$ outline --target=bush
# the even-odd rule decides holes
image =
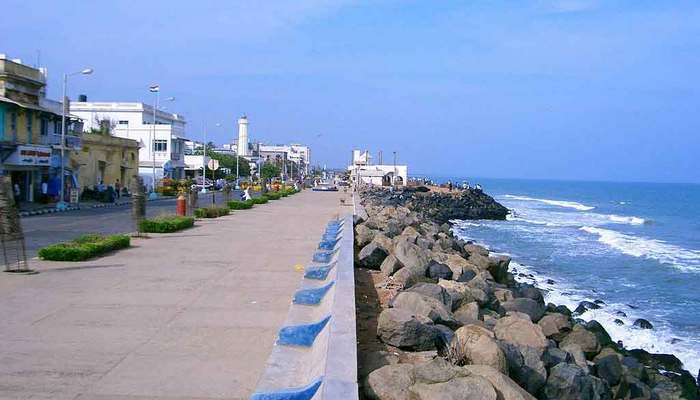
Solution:
[[[278,200],[282,197],[281,196],[279,193],[275,192],[269,192],[265,194],[261,197],[267,198],[269,200]]]
[[[141,232],[156,233],[169,233],[192,227],[194,224],[194,217],[176,216],[166,216],[143,220],[139,227]]]
[[[263,196],[264,197],[252,198],[246,201],[250,201],[253,204],[264,204],[268,202],[268,200],[267,198]]]
[[[226,207],[209,207],[205,208],[200,208],[196,209],[194,213],[197,218],[217,218],[221,216],[229,215],[230,209]]]
[[[249,209],[253,207],[254,203],[247,201],[244,202],[240,201],[230,201],[227,203],[229,208],[233,210],[238,210]]]
[[[108,252],[129,247],[131,238],[127,235],[116,235],[106,236],[91,234],[81,236],[69,242],[56,244],[45,247],[39,250],[39,257],[45,260],[60,261],[82,261],[93,258]]]

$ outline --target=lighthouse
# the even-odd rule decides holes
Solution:
[[[237,152],[239,156],[248,156],[248,120],[245,114],[238,120],[239,130],[238,137]]]

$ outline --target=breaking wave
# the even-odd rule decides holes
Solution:
[[[581,211],[588,211],[594,209],[595,207],[586,205],[576,202],[571,201],[555,200],[547,199],[533,198],[525,196],[520,196],[507,194],[503,196],[503,197],[515,200],[528,201],[533,201],[555,206],[575,209]]]
[[[680,270],[690,272],[700,272],[700,251],[687,249],[659,240],[637,237],[612,230],[587,226],[583,226],[580,230],[598,236],[598,241],[606,245],[627,255],[635,257],[653,259],[664,264],[670,265]]]

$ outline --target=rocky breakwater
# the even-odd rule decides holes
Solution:
[[[651,354],[641,350],[627,350],[613,342],[603,327],[595,321],[586,322],[575,318],[567,307],[544,303],[543,293],[537,287],[517,282],[509,270],[509,257],[490,255],[488,249],[454,238],[446,221],[458,213],[434,210],[433,205],[443,201],[420,199],[414,194],[377,192],[361,193],[366,214],[356,219],[355,229],[359,367],[361,398],[388,400],[413,399],[603,399],[698,399],[697,383],[673,355]],[[499,217],[496,201],[485,206],[464,204],[463,210],[481,209],[488,216]]]

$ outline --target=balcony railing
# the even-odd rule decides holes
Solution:
[[[81,136],[68,134],[65,137],[66,145],[66,149],[80,149],[82,146],[82,140]],[[41,136],[41,143],[46,145],[61,146],[61,134],[50,134]]]

